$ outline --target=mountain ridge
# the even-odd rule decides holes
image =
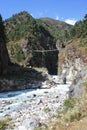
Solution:
[[[29,50],[50,50],[57,49],[56,44],[57,39],[59,39],[64,42],[66,38],[65,34],[65,30],[67,30],[68,32],[70,26],[68,26],[68,24],[62,22],[56,21],[56,25],[55,22],[55,20],[49,19],[52,20],[52,24],[51,22],[44,21],[40,19],[36,19],[34,18],[29,14],[25,11],[24,11],[14,15],[13,16],[13,17],[6,20],[5,20],[4,24],[6,29],[7,41],[8,39],[7,45],[9,52],[10,57],[12,62],[22,64],[28,64],[31,66],[46,66],[47,63],[48,65],[47,61],[49,58],[49,64],[51,64],[57,68],[58,56],[58,51],[55,55],[52,51],[52,54],[49,55],[45,53],[46,54],[42,54],[42,52],[39,57],[39,55],[32,52]],[[44,62],[42,59],[43,56]],[[50,59],[50,55],[52,56]],[[55,65],[52,64],[56,63],[55,64]],[[52,67],[47,67],[50,68]],[[23,42],[24,40],[24,44]]]

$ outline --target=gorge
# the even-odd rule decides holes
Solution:
[[[10,118],[15,130],[34,130],[38,125],[43,128],[47,130],[47,126],[50,118],[53,117],[52,120],[55,120],[55,115],[64,109],[64,101],[70,97],[79,98],[83,95],[83,89],[87,82],[87,39],[86,30],[81,28],[83,28],[83,25],[85,29],[87,22],[86,16],[81,22],[76,23],[73,27],[63,22],[55,20],[49,18],[35,19],[29,14],[25,11],[23,11],[6,20],[2,23],[2,19],[0,16],[0,105],[1,103],[0,112],[0,119],[6,118]],[[82,113],[78,110],[76,114],[79,116]],[[4,29],[6,29],[6,34],[4,33]],[[66,82],[64,82],[64,78],[66,78]],[[6,129],[10,130],[11,128]],[[62,114],[61,120],[63,116]],[[58,76],[57,74],[58,71]],[[71,119],[66,119],[69,120]]]

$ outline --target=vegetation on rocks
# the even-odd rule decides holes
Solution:
[[[4,118],[6,119],[0,120],[0,130],[4,130],[9,129],[9,130],[13,128],[13,127],[10,123],[10,119],[8,118]]]
[[[52,64],[52,68],[53,70],[53,66],[57,69],[58,56],[58,52],[37,52],[33,50],[42,50],[40,51],[48,50],[52,50],[57,49],[56,46],[56,41],[58,38],[61,42],[65,42],[67,39],[66,32],[68,36],[69,29],[71,26],[63,22],[62,22],[48,18],[40,19],[35,19],[29,14],[25,11],[24,11],[17,14],[12,16],[14,17],[7,19],[4,23],[6,29],[7,41],[8,42],[7,45],[9,52],[10,57],[12,62],[16,63],[20,63],[20,64],[33,66],[38,67],[47,67],[49,72],[49,68],[51,68],[51,66],[47,64],[50,63],[48,64]],[[19,49],[15,49],[15,45],[16,46],[22,50],[18,51],[20,50]],[[21,51],[20,55],[19,54],[19,53]],[[19,57],[17,56],[18,55],[19,55]],[[54,69],[53,71],[55,71]]]
[[[58,68],[61,74],[62,70],[62,66],[61,68],[62,64],[63,64],[67,62],[68,64],[68,61],[74,63],[76,58],[80,58],[83,62],[84,63],[86,64],[87,62],[86,57],[87,59],[87,34],[86,36],[87,28],[86,30],[87,24],[87,15],[85,15],[83,20],[81,21],[76,22],[76,24],[70,28],[69,33],[69,35],[70,33],[69,38],[65,45],[65,48],[63,48],[60,46],[59,45],[60,50],[59,55],[59,68]]]
[[[47,126],[46,130],[80,130],[87,129],[87,124],[86,126],[87,118],[87,81],[86,83],[87,78],[86,76],[84,82],[83,80],[82,92],[82,96],[78,98],[75,98],[71,97],[66,100],[65,99],[64,106],[64,110],[60,112],[58,110],[58,114],[56,116],[52,117]],[[70,36],[67,42],[66,43],[65,48],[61,48],[63,47],[59,45],[60,52],[59,53],[59,63],[60,67],[59,69],[61,72],[62,74],[62,65],[66,64],[66,63],[68,64],[69,62],[74,64],[75,59],[79,59],[81,60],[83,65],[86,66],[86,70],[87,68],[87,59],[86,61],[87,55],[87,34],[86,36],[87,28],[86,30],[87,24],[87,16],[86,14],[83,20],[76,23],[70,30]],[[44,130],[45,129],[41,126],[36,129]]]
[[[43,25],[42,26],[46,28],[55,39],[55,41],[60,40],[61,43],[65,43],[65,41],[67,41],[69,37],[69,30],[71,27],[71,25],[67,24],[64,22],[57,20],[56,20],[49,18],[42,18],[38,20],[40,21],[39,22]]]
[[[78,53],[80,54],[78,54],[81,58],[83,56],[87,56],[87,14],[86,14],[83,19],[82,21],[75,22],[77,23],[71,28],[70,33],[71,34],[70,37],[74,39],[74,42],[72,42],[75,47],[75,43],[77,45],[76,50],[78,46],[77,54]],[[78,40],[78,42],[75,42],[75,40]]]
[[[76,38],[74,37],[79,38],[87,38],[87,13],[84,17],[84,19],[80,21],[76,22],[76,24],[71,28],[71,32],[69,33],[71,33],[71,37]]]
[[[12,44],[14,45],[10,46],[10,53],[11,57],[10,57],[12,62],[14,62],[12,63],[18,62],[18,63],[23,61],[25,59],[25,55],[23,51],[21,46],[20,45],[16,43],[17,44]]]
[[[37,77],[37,71],[31,68],[25,68],[17,66],[17,68],[15,68],[13,64],[12,68],[8,67],[9,62],[11,58],[12,63],[16,63],[21,64],[27,66],[27,65],[31,66],[40,67],[47,67],[48,71],[52,70],[50,74],[54,74],[58,67],[62,74],[62,65],[69,62],[74,64],[75,59],[80,58],[83,62],[83,64],[87,65],[87,13],[85,16],[83,20],[78,22],[73,26],[72,27],[64,23],[51,19],[47,18],[41,19],[35,19],[30,15],[26,12],[24,11],[20,13],[15,15],[11,18],[7,19],[4,23],[5,27],[4,29],[2,18],[0,15],[0,74],[2,73],[6,73],[7,69],[8,68],[9,72],[9,76],[7,75],[9,77],[17,78],[21,77],[22,74],[24,74],[22,78],[27,79],[37,79],[46,78],[40,73],[39,72]],[[59,129],[66,130],[75,130],[79,129],[80,130],[87,129],[87,124],[86,126],[87,120],[87,83],[86,80],[83,84],[84,88],[83,90],[83,94],[79,99],[77,98],[70,98],[64,101],[64,110],[54,117],[50,120],[48,126],[44,124],[40,125],[36,130],[44,130],[42,129],[51,130],[61,130]],[[7,127],[8,123],[8,120],[2,120],[4,121],[0,121],[0,129],[3,130]],[[54,53],[55,52],[44,53],[45,50],[53,50],[58,48],[59,50],[59,58],[57,57],[58,55],[58,51]],[[51,111],[50,110],[47,106],[44,110],[47,114]],[[37,53],[37,50],[41,50],[42,52]],[[59,66],[57,66],[57,62],[59,62]],[[9,51],[10,59],[9,59],[9,58],[8,53]],[[8,50],[7,52],[6,46],[7,45]],[[6,35],[5,32],[5,28],[6,30]]]
[[[48,124],[44,129],[43,126],[43,125],[37,127],[35,130],[62,130],[60,129],[65,130],[83,130],[83,128],[87,129],[86,120],[87,122],[87,91],[84,85],[83,88],[83,95],[79,98],[74,98],[70,97],[70,98],[65,100],[64,105],[64,110],[60,112],[58,110],[58,114],[52,117],[51,118]]]

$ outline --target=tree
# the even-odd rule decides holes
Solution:
[[[87,21],[87,13],[84,17],[84,20]]]
[[[76,24],[72,27],[70,31],[71,37],[72,39],[72,37],[81,38],[86,38],[87,36],[87,14],[83,17],[85,18],[81,21],[76,22]]]

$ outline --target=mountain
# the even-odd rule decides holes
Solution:
[[[10,57],[12,62],[17,63],[33,66],[47,66],[48,70],[51,69],[54,71],[57,71],[53,68],[56,68],[57,70],[58,55],[58,51],[52,52],[50,51],[50,54],[46,52],[35,52],[38,50],[49,50],[57,49],[56,46],[56,42],[58,38],[61,42],[63,42],[68,39],[67,38],[65,34],[66,30],[68,34],[68,31],[71,26],[63,22],[62,22],[48,18],[36,19],[34,18],[29,14],[25,11],[23,11],[18,14],[14,15],[10,18],[5,21],[4,24],[6,29],[7,41],[8,42],[7,45],[9,52]],[[54,66],[56,67],[51,67]]]
[[[29,14],[25,11],[24,11],[22,12],[21,12],[12,16],[11,18],[7,19],[4,23],[6,31],[7,41],[7,46],[11,61],[14,63],[18,63],[18,64],[40,67],[46,67],[49,69],[47,70],[57,71],[57,67],[58,59],[59,59],[60,65],[65,61],[66,57],[66,55],[72,59],[75,57],[86,57],[87,49],[87,37],[86,33],[87,21],[86,15],[82,21],[78,21],[74,26],[72,26],[63,22],[49,18],[44,18],[36,19],[34,18]],[[56,51],[50,51],[50,53],[49,54],[47,50],[54,50]],[[54,49],[58,49],[60,51],[59,52],[57,50]],[[59,58],[58,57],[58,53],[59,53]]]
[[[5,25],[7,34],[9,40],[18,40],[22,38],[20,37],[27,37],[31,35],[31,34],[34,35],[34,32],[39,32],[40,34],[42,30],[42,32],[45,31],[46,31],[50,33],[51,34],[52,32],[52,36],[56,37],[58,39],[60,35],[64,35],[60,33],[64,33],[65,29],[66,30],[68,31],[70,28],[72,26],[61,21],[52,19],[50,18],[44,18],[36,19],[34,18],[29,14],[25,11],[22,11],[24,12],[20,12],[19,14],[14,15],[10,18],[5,21]],[[44,31],[41,27],[40,29],[40,26],[44,28],[45,29]],[[18,33],[19,35],[19,36],[17,35]],[[18,30],[19,28],[19,32]],[[21,33],[20,31],[21,29]],[[15,33],[15,37],[14,35]]]
[[[51,33],[51,35],[55,37],[55,40],[59,39],[60,41],[64,42],[66,39],[66,35],[65,37],[66,30],[68,34],[69,32],[70,27],[71,29],[71,25],[64,23],[66,22],[61,21],[46,17],[47,18],[40,18],[42,25],[43,26]]]
[[[4,23],[6,31],[6,35],[5,36],[3,23],[1,17],[0,19],[0,74],[2,73],[6,73],[10,61],[11,58],[11,62],[20,64],[25,65],[43,67],[41,66],[47,67],[49,74],[56,74],[57,70],[57,66],[58,68],[60,76],[60,80],[65,80],[66,86],[69,82],[73,82],[72,83],[69,88],[69,93],[65,96],[69,97],[71,97],[64,101],[64,111],[60,112],[59,111],[57,115],[55,115],[55,119],[51,120],[50,124],[46,122],[46,128],[50,129],[52,128],[56,130],[61,129],[59,128],[70,130],[74,130],[78,125],[78,129],[82,128],[83,129],[87,129],[87,95],[87,14],[82,21],[78,21],[74,26],[70,26],[66,24],[63,22],[57,21],[49,18],[35,19],[30,15],[26,12],[24,11],[20,13],[15,15],[11,18],[7,19]],[[15,64],[11,64],[13,65],[11,69],[9,69],[9,72],[12,71],[11,77],[13,78],[13,82],[12,80],[0,80],[0,91],[15,90],[29,88],[33,85],[31,84],[30,83],[29,78],[34,81],[32,83],[36,80],[36,76],[40,81],[41,79],[41,74],[37,75],[37,72],[30,68],[25,68],[21,65],[19,70],[19,66],[14,69]],[[22,81],[18,78],[23,74]],[[54,82],[52,80],[51,85],[54,85]],[[16,76],[16,79],[14,79],[14,72]],[[36,129],[41,129],[42,125],[38,125],[41,127]],[[34,76],[33,80],[32,78],[32,72]],[[10,55],[10,59],[9,58],[9,54]],[[36,81],[35,83],[38,85]],[[37,87],[40,87],[40,83],[39,86]],[[30,86],[27,85],[30,84]],[[55,97],[58,98],[58,96]],[[6,47],[7,44],[7,49]],[[7,50],[8,47],[8,52]],[[57,65],[58,62],[58,67]],[[22,66],[23,68],[21,69]],[[27,80],[26,78],[27,75]],[[27,81],[28,78],[28,83]],[[48,83],[49,85],[49,80]],[[9,86],[10,83],[10,88]],[[76,97],[81,97],[79,98]],[[45,127],[45,122],[44,125]]]

